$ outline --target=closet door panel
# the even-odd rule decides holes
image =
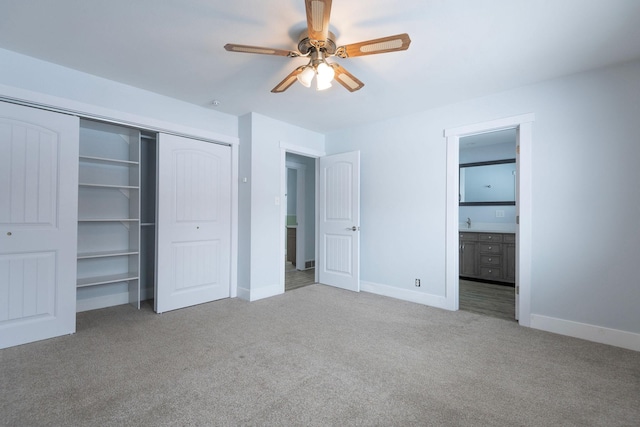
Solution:
[[[79,123],[76,117],[0,102],[0,206],[0,348],[12,346],[75,332],[75,270],[77,223],[78,143]]]
[[[230,217],[231,159],[229,147],[170,135],[160,134],[158,149],[158,272],[155,305],[158,313],[229,297],[230,293],[230,242],[231,228]]]

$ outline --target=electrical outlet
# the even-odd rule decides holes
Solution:
[[[415,281],[415,285],[416,287],[420,287],[421,286],[421,282],[420,279],[416,278]]]
[[[495,212],[495,216],[499,218],[505,217],[505,211],[503,210],[496,210]]]

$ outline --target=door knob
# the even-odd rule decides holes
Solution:
[[[353,226],[349,228],[346,228],[347,231],[356,231],[360,228],[359,227]]]

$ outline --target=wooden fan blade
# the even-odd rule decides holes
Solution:
[[[407,50],[411,42],[408,34],[404,33],[396,35],[347,45],[338,47],[335,55],[343,58],[375,54],[398,51]]]
[[[306,13],[307,17],[308,35],[311,44],[319,48],[324,46],[328,36],[329,28],[329,23],[332,1],[333,0],[305,0]]]
[[[301,55],[296,52],[280,49],[269,48],[253,46],[246,45],[232,44],[226,44],[224,47],[226,51],[235,52],[261,54],[281,56],[292,57],[296,57]]]
[[[362,82],[350,73],[343,67],[336,63],[330,63],[335,72],[335,80],[344,87],[351,92],[354,92],[360,89],[364,86],[364,83]]]
[[[281,93],[288,89],[292,85],[296,82],[298,74],[300,74],[304,68],[303,66],[297,68],[286,77],[277,85],[270,91],[273,93]]]

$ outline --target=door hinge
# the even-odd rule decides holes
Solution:
[[[519,286],[517,286],[516,285],[515,290],[516,295],[519,295]]]
[[[519,224],[519,215],[517,215],[516,218],[516,224]]]

